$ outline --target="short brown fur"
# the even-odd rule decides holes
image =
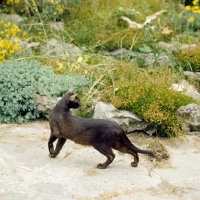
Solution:
[[[71,140],[79,144],[92,146],[98,151],[107,157],[106,162],[98,164],[96,168],[104,169],[114,160],[115,156],[112,150],[113,149],[117,150],[121,152],[131,154],[134,158],[134,162],[130,163],[133,167],[137,167],[139,161],[139,157],[137,153],[148,154],[155,158],[155,154],[153,152],[145,150],[141,150],[132,144],[126,135],[123,129],[115,122],[109,120],[99,119],[91,119],[83,118],[76,116],[72,115],[70,111],[71,108],[77,108],[81,106],[80,101],[76,94],[73,93],[73,89],[70,89],[62,98],[57,104],[54,108],[50,115],[49,121],[51,130],[51,134],[48,143],[49,153],[50,151],[49,157],[53,158],[57,156],[65,143],[67,139]],[[54,151],[53,142],[58,139],[55,150]]]

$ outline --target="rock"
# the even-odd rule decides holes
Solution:
[[[17,40],[13,38],[12,37],[12,41],[19,44],[21,48],[21,49],[15,52],[15,54],[19,56],[20,55],[26,55],[31,56],[33,55],[32,50],[34,48],[35,48],[39,47],[40,43],[38,42],[27,43],[26,41],[18,40]]]
[[[186,131],[200,131],[200,106],[199,106],[196,104],[190,104],[186,106],[182,106],[176,111],[176,115],[178,119],[181,124],[182,129]]]
[[[57,99],[47,97],[45,96],[41,96],[37,94],[35,94],[33,100],[36,107],[36,110],[40,113],[45,116],[48,116],[53,109],[57,103],[61,98],[55,98]]]
[[[156,59],[153,53],[150,53],[146,54],[142,54],[142,58],[148,66],[150,66],[157,63],[162,66],[162,65],[169,66],[174,66],[174,64],[167,55],[160,56],[159,55]]]
[[[64,29],[64,22],[59,21],[61,22],[56,22],[52,21],[48,23],[50,27],[51,28],[57,31],[63,31]]]
[[[123,53],[123,55],[128,53],[130,51],[126,50],[128,49],[122,48],[120,49],[119,49],[112,51],[108,53],[109,55],[114,56],[122,55]]]
[[[182,92],[186,95],[193,98],[193,99],[199,101],[200,103],[200,93],[191,85],[185,80],[182,80],[180,83],[176,84],[172,84],[172,88],[173,90]]]
[[[173,51],[182,50],[190,48],[195,48],[196,46],[196,44],[182,44],[178,42],[176,42],[170,43],[162,42],[163,41],[159,42],[159,45],[165,49],[166,51],[171,52]]]
[[[154,128],[150,127],[150,125],[133,113],[123,110],[118,110],[115,106],[111,104],[107,104],[100,101],[96,103],[95,107],[94,114],[93,118],[102,119],[106,119],[114,121],[118,123],[125,131],[129,133],[137,130],[139,131],[143,131],[150,135],[151,135],[157,131]]]
[[[196,80],[194,81],[200,82],[200,72],[194,72],[188,71],[184,71],[184,75],[191,80]]]
[[[150,54],[146,54],[144,57],[144,61],[148,64],[146,65],[150,66],[156,63],[157,63],[162,66],[164,65],[167,66],[173,66],[176,64],[174,63],[170,60],[169,56],[165,55],[164,56],[160,56],[157,58],[154,57],[152,53],[148,53]]]
[[[64,51],[64,47],[63,46],[59,41],[55,39],[51,39],[51,40],[46,43],[46,44],[42,46],[42,52],[46,55],[53,55],[57,57],[68,57],[68,53]]]
[[[63,44],[59,42],[59,41],[55,39],[51,39],[51,40],[46,43],[46,44],[42,46],[42,51],[45,55],[52,56],[61,57],[74,58],[78,57],[82,55],[82,53],[81,49],[72,44]]]
[[[70,58],[76,58],[82,55],[82,50],[78,47],[73,44],[66,44],[65,47],[65,49],[68,53]]]
[[[23,18],[16,14],[8,14],[10,15],[5,14],[1,14],[0,17],[2,19],[6,22],[11,22],[13,24],[17,24],[15,25],[20,26],[24,24],[25,22],[25,20]]]

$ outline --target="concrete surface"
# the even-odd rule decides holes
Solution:
[[[58,157],[54,159],[48,157],[47,143],[50,132],[48,122],[44,121],[36,121],[21,125],[11,124],[0,124],[0,200],[41,200],[45,199],[62,200],[123,200],[146,200],[200,200],[200,135],[188,135],[181,140],[173,139],[160,139],[169,151],[171,156],[170,160],[161,162],[151,162],[146,155],[141,155],[139,166],[136,168],[131,167],[132,157],[126,154],[121,154],[115,151],[116,157],[113,163],[106,169],[97,169],[96,166],[99,162],[105,162],[105,157],[92,148],[78,145],[68,140]],[[130,134],[129,137],[134,144],[141,148],[145,149],[151,141],[157,139],[141,134]]]

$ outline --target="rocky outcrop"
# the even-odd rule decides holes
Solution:
[[[184,74],[188,79],[198,81],[196,82],[200,83],[200,72],[195,72],[187,71],[182,72],[184,73]]]
[[[35,94],[33,100],[36,107],[36,110],[40,113],[45,116],[48,116],[52,110],[55,107],[56,103],[62,98],[55,98],[57,99],[47,97],[45,96],[41,96],[37,94]]]
[[[187,96],[192,97],[193,99],[198,101],[199,103],[200,101],[200,93],[190,84],[185,80],[182,80],[180,83],[176,84],[172,84],[172,87],[171,87],[173,90],[181,92]]]
[[[167,51],[170,52],[180,50],[184,50],[190,48],[195,48],[196,46],[196,44],[182,44],[178,42],[170,42],[172,43],[168,42],[169,43],[164,42],[160,41],[162,42],[159,42],[159,46],[163,48]]]
[[[56,39],[52,39],[47,42],[47,43],[42,46],[42,52],[46,55],[51,56],[55,56],[61,58],[61,57],[68,58],[68,57],[72,58],[76,58],[82,55],[82,53],[81,49],[76,46],[72,44],[65,44],[61,43],[57,40]]]
[[[150,135],[151,135],[156,132],[156,129],[152,128],[150,125],[133,113],[128,111],[122,110],[118,110],[115,106],[111,104],[107,104],[103,102],[100,101],[96,103],[95,108],[94,114],[93,118],[104,119],[106,119],[114,121],[118,123],[125,131],[129,133],[135,131],[143,131]]]
[[[181,124],[182,129],[186,131],[200,131],[200,106],[199,106],[196,104],[189,104],[185,106],[182,106],[177,110],[176,114],[178,119]]]
[[[47,24],[51,27],[50,28],[56,31],[64,31],[64,22],[59,21],[57,22],[51,21]]]
[[[6,22],[11,22],[13,24],[17,24],[15,25],[20,26],[24,24],[25,22],[25,20],[20,16],[16,14],[1,14],[0,17],[0,19],[4,20]]]

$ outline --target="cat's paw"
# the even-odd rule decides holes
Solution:
[[[54,150],[53,146],[52,148],[49,149],[51,155],[52,153],[53,155]]]
[[[137,167],[138,165],[138,163],[132,162],[131,165],[133,167]]]
[[[51,158],[55,158],[56,157],[55,154],[49,154],[50,159]]]
[[[105,169],[106,168],[103,164],[99,163],[97,166],[98,169]]]

